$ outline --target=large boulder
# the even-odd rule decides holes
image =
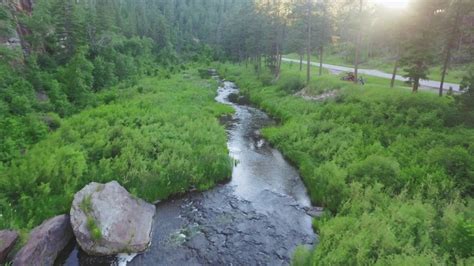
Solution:
[[[32,266],[36,265],[40,266],[53,265],[58,255],[67,245],[72,239],[73,235],[70,223],[70,219],[68,215],[59,215],[44,222],[39,226],[32,230],[30,237],[27,243],[16,255],[13,261],[13,266],[20,266],[25,265]]]
[[[152,225],[155,212],[155,206],[135,197],[128,193],[126,189],[119,185],[115,180],[106,184],[90,183],[75,195],[70,213],[71,217],[71,222],[76,239],[81,248],[87,253],[91,255],[112,255],[122,253],[139,253],[145,251],[149,245],[151,240]]]
[[[5,262],[5,261],[9,253],[13,248],[18,238],[18,233],[14,231],[10,230],[1,230],[0,233],[0,264],[6,263]]]

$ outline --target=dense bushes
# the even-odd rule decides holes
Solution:
[[[264,72],[259,75],[259,79],[261,82],[263,86],[267,86],[272,85],[272,84],[274,80],[274,76],[270,73],[268,72]]]
[[[303,82],[299,76],[282,76],[279,81],[279,85],[278,85],[280,89],[287,92],[288,93],[294,93],[300,90],[304,87],[304,83]]]
[[[138,77],[146,75],[152,75],[157,72],[156,59],[151,51],[152,47],[151,40],[137,37],[128,38],[118,35],[110,35],[102,41],[104,46],[91,48],[86,46],[78,47],[69,60],[61,64],[55,55],[39,54],[31,54],[24,63],[20,49],[0,48],[0,77],[0,124],[5,126],[0,138],[0,144],[2,148],[0,156],[0,163],[8,164],[13,159],[18,157],[22,150],[46,136],[45,126],[42,119],[45,113],[55,113],[62,117],[66,117],[88,107],[96,106],[100,101],[94,93],[118,84],[120,82],[129,86],[135,83]]]
[[[348,181],[360,181],[366,184],[370,184],[376,182],[382,183],[385,187],[396,189],[398,191],[404,186],[403,180],[400,180],[400,168],[398,163],[396,160],[377,155],[371,155],[364,160],[357,162],[353,163],[349,168],[350,174],[351,179]]]
[[[460,115],[458,115],[458,119],[461,119],[466,125],[474,126],[474,66],[471,66],[467,73],[464,77],[461,83],[461,87],[465,92],[464,94],[456,97],[456,101],[458,102],[460,111]]]
[[[327,211],[325,218],[315,221],[315,227],[320,235],[321,242],[311,254],[301,248],[295,253],[294,264],[299,265],[366,265],[370,264],[389,265],[472,264],[474,253],[474,206],[472,198],[474,174],[474,129],[465,126],[464,120],[450,120],[458,115],[459,111],[451,97],[440,98],[432,93],[419,93],[415,95],[404,89],[392,89],[370,83],[363,87],[340,81],[334,76],[317,77],[311,81],[309,92],[315,94],[337,89],[337,96],[323,101],[309,101],[281,92],[288,86],[285,75],[299,75],[284,67],[280,82],[274,85],[262,86],[253,73],[237,66],[225,65],[227,78],[235,80],[249,95],[251,100],[282,121],[280,126],[262,130],[265,136],[298,166],[314,203],[325,207]]]
[[[314,173],[307,182],[309,186],[317,188],[311,195],[313,202],[325,202],[326,208],[334,212],[338,210],[343,201],[347,195],[347,190],[345,185],[347,173],[342,169],[341,169],[334,163],[324,163],[319,167],[314,170]]]
[[[165,198],[172,194],[186,191],[193,187],[205,189],[230,176],[232,164],[228,156],[225,131],[218,123],[217,116],[232,111],[230,107],[217,104],[214,100],[215,84],[196,78],[197,73],[187,73],[185,79],[182,74],[175,75],[170,79],[160,81],[155,78],[143,79],[137,88],[117,89],[100,93],[98,99],[106,99],[109,103],[82,112],[62,121],[61,127],[45,139],[26,151],[23,157],[12,161],[11,165],[0,171],[0,207],[1,211],[0,228],[31,228],[50,216],[68,211],[73,195],[83,186],[91,181],[102,182],[117,180],[134,194],[149,201]]]

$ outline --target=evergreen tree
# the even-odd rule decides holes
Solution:
[[[443,28],[442,32],[445,37],[444,40],[445,45],[443,53],[444,57],[441,80],[439,91],[439,95],[442,96],[445,77],[447,72],[452,55],[452,50],[453,50],[463,31],[463,18],[472,11],[474,10],[474,2],[469,0],[451,0],[449,6],[445,11],[445,20],[442,26]]]
[[[73,103],[81,107],[85,107],[89,102],[91,96],[93,81],[93,71],[94,67],[92,63],[86,58],[87,51],[88,51],[87,47],[81,47],[77,49],[75,54],[68,64],[64,68],[60,73],[60,79],[64,85],[64,89],[68,95],[68,99]]]
[[[399,62],[406,72],[406,77],[410,78],[413,84],[412,92],[417,92],[420,84],[420,80],[428,78],[430,64],[433,62],[434,56],[435,19],[439,8],[439,2],[428,0],[421,0],[416,3],[416,7],[412,9],[409,18],[410,23],[407,28],[409,39],[403,44],[403,53]]]

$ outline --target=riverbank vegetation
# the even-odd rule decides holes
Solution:
[[[385,265],[470,264],[473,258],[474,230],[473,174],[474,170],[474,129],[465,123],[465,119],[452,98],[440,98],[428,92],[414,95],[404,88],[394,89],[378,84],[359,86],[341,81],[332,76],[318,77],[312,80],[309,92],[315,95],[330,91],[335,92],[332,97],[318,101],[305,100],[292,94],[304,86],[303,80],[293,71],[283,71],[279,80],[269,84],[250,69],[240,66],[227,64],[219,66],[220,72],[228,79],[236,81],[243,91],[249,95],[251,101],[282,121],[281,125],[265,129],[263,135],[298,166],[313,202],[326,208],[326,216],[315,220],[314,226],[320,237],[320,242],[314,251],[306,252],[300,249],[296,254],[295,263],[299,265],[330,265],[381,264]]]
[[[14,160],[0,174],[0,206],[2,213],[0,220],[0,228],[29,229],[55,214],[67,213],[75,193],[86,184],[93,181],[104,183],[115,179],[135,195],[151,202],[195,188],[201,190],[210,188],[217,183],[230,177],[232,165],[226,146],[226,134],[224,128],[218,123],[218,117],[232,112],[230,107],[218,104],[214,100],[216,86],[215,82],[201,80],[196,69],[191,69],[164,79],[154,77],[141,80],[136,86],[122,88],[116,87],[95,95],[98,107],[89,109],[69,118],[57,121],[59,129],[28,149],[22,157]]]
[[[87,182],[117,180],[134,194],[152,202],[191,189],[206,189],[229,176],[231,167],[225,144],[225,131],[216,118],[232,110],[212,101],[217,84],[199,79],[197,69],[219,60],[221,74],[236,81],[255,103],[282,121],[282,126],[264,129],[265,136],[298,166],[314,202],[327,208],[327,216],[314,222],[322,243],[313,251],[298,250],[295,260],[305,264],[473,264],[473,169],[474,79],[473,19],[474,2],[469,0],[414,0],[404,8],[394,10],[386,3],[407,1],[221,0],[144,0],[96,1],[40,0],[32,1],[2,0],[0,4],[0,227],[27,231],[54,214],[67,212],[74,193]],[[409,85],[394,80],[390,90],[390,80],[365,76],[367,84],[363,87],[343,81],[316,67],[282,63],[283,55],[292,53],[301,60],[315,58],[362,67],[366,64],[406,75],[411,80]],[[462,76],[463,97],[436,95],[423,92],[411,95],[408,86],[417,93],[420,79],[439,79],[459,83]],[[240,66],[223,63],[231,61]],[[319,101],[308,101],[300,96]]]

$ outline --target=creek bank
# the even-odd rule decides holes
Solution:
[[[226,125],[228,137],[227,145],[230,155],[235,162],[231,181],[203,192],[195,191],[157,203],[151,245],[146,251],[136,256],[128,265],[242,265],[289,265],[295,248],[299,245],[313,246],[319,241],[312,228],[312,215],[318,215],[319,209],[312,207],[304,186],[295,168],[288,163],[278,150],[272,148],[260,133],[260,129],[276,123],[263,112],[253,107],[231,102],[228,96],[232,93],[239,94],[238,88],[232,82],[221,82],[218,90],[217,101],[231,106],[236,110],[232,116],[221,117],[221,122]],[[76,245],[68,257],[58,263],[62,265],[116,265],[120,263],[119,258],[114,256],[97,257],[88,255]],[[216,74],[211,71],[210,76]]]
[[[118,264],[129,261],[133,258],[123,253],[131,254],[145,251],[150,244],[152,223],[155,212],[155,206],[131,195],[121,186],[115,180],[106,184],[92,182],[76,193],[71,209],[70,215],[60,215],[47,220],[31,231],[27,243],[17,252],[11,264],[15,266],[30,265],[37,266],[66,264],[67,258],[71,252],[79,259],[79,265]],[[0,259],[3,264],[18,239],[18,233],[8,230],[2,230],[0,234]],[[73,247],[77,245],[82,248],[80,252]]]
[[[232,117],[227,116],[220,119],[226,125],[228,136],[228,149],[235,162],[231,182],[217,186],[209,191],[189,193],[181,198],[166,200],[157,205],[158,214],[155,218],[153,239],[150,249],[134,258],[130,265],[289,265],[294,249],[299,245],[314,246],[318,241],[312,229],[312,215],[319,215],[320,209],[312,207],[304,186],[297,171],[284,158],[279,151],[271,147],[259,132],[262,128],[276,123],[263,112],[253,107],[240,104],[239,89],[231,82],[225,81],[220,83],[216,100],[233,107],[235,111]]]

